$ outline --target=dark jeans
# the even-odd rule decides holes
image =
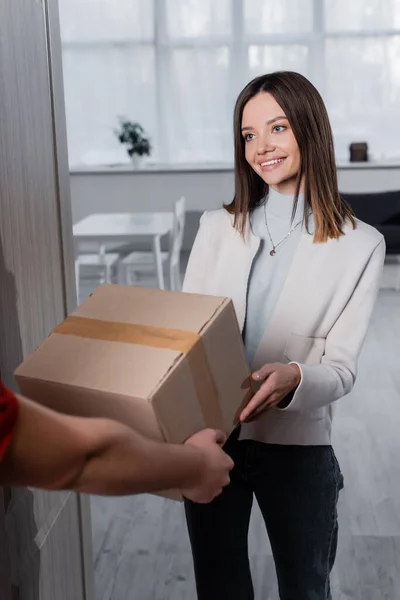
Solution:
[[[224,448],[235,462],[230,484],[218,498],[207,506],[185,501],[186,516],[193,553],[198,600],[254,600],[254,595],[249,563],[247,537],[254,494],[263,515],[272,548],[278,580],[281,600],[331,600],[330,573],[336,556],[338,526],[337,521],[337,503],[339,491],[343,486],[343,480],[332,446],[287,446],[264,444],[259,442],[230,439]]]

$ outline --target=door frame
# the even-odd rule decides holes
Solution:
[[[54,148],[54,167],[56,180],[58,219],[60,231],[60,250],[61,262],[60,266],[63,276],[64,313],[66,317],[76,307],[77,301],[75,274],[75,256],[72,229],[72,213],[67,138],[65,101],[62,64],[62,51],[58,0],[44,0],[43,4],[45,21],[49,76],[49,86],[51,102]],[[77,493],[77,501],[80,532],[80,542],[83,584],[85,595],[85,600],[94,600],[94,574],[90,501],[90,496]]]

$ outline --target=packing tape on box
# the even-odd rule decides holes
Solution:
[[[211,371],[201,336],[195,332],[127,323],[115,322],[76,316],[69,316],[58,326],[54,329],[54,333],[106,341],[140,345],[174,350],[185,355],[187,359],[205,422],[210,426],[223,422],[220,406],[218,400],[218,394]]]

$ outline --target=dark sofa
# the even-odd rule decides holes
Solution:
[[[341,193],[342,198],[351,206],[357,218],[373,226],[381,232],[385,238],[387,250],[387,254],[396,254],[400,255],[400,191],[391,191],[387,192],[365,193]]]

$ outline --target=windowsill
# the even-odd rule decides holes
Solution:
[[[221,163],[211,163],[209,164],[162,164],[146,165],[139,168],[135,168],[129,164],[124,165],[86,166],[76,167],[70,166],[70,174],[149,174],[172,173],[203,172],[228,172],[233,171],[233,165]]]
[[[376,161],[361,162],[339,161],[337,163],[337,168],[340,169],[377,169],[400,169],[400,158],[397,159]]]
[[[177,173],[192,173],[233,172],[233,165],[221,163],[212,163],[208,164],[179,164],[171,165],[165,164],[153,165],[149,165],[136,169],[129,164],[125,165],[105,166],[90,166],[70,167],[70,175],[92,175],[96,174],[100,175],[107,174],[138,174],[143,175]],[[396,160],[380,161],[358,162],[338,161],[337,166],[338,170],[379,169],[400,169],[400,158]]]

